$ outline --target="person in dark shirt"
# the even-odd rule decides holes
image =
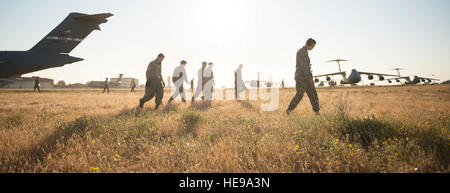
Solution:
[[[104,88],[102,93],[105,93],[106,90],[109,95],[110,90],[109,92],[109,85],[108,78],[106,78],[104,82]]]
[[[155,97],[155,104],[156,102],[155,110],[157,110],[161,104],[163,99],[164,91],[162,83],[162,78],[161,71],[162,67],[161,64],[165,57],[163,53],[159,54],[157,58],[149,64],[146,73],[146,77],[147,79],[145,88],[145,92],[144,97],[140,99],[139,108],[143,108],[144,103],[150,100],[154,97]]]
[[[135,80],[133,79],[132,78],[131,87],[131,92],[135,92],[135,90],[134,90],[136,86]]]
[[[308,51],[311,51],[315,47],[316,43],[315,39],[309,38],[304,46],[297,52],[296,61],[296,70],[295,74],[296,88],[296,94],[292,100],[286,112],[289,115],[291,111],[293,111],[301,100],[305,92],[306,92],[310,100],[310,102],[316,115],[320,115],[319,112],[320,108],[319,107],[319,102],[312,75],[311,70],[310,57],[309,59]]]
[[[34,80],[34,88],[33,92],[35,92],[37,88],[39,94],[40,92],[40,85],[39,87],[40,84],[39,77],[36,77]]]

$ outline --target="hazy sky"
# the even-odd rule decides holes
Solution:
[[[102,31],[95,31],[69,54],[73,56],[84,58],[84,61],[62,67],[32,73],[24,76],[36,75],[72,83],[79,82],[84,83],[91,80],[102,80],[106,77],[117,77],[119,73],[138,78],[143,84],[147,65],[161,51],[167,56],[163,64],[163,76],[168,77],[183,58],[188,61],[187,67],[188,79],[193,78],[202,61],[211,61],[215,63],[216,83],[218,87],[233,85],[233,72],[242,62],[244,80],[256,79],[258,71],[262,73],[261,78],[279,81],[285,78],[288,85],[293,85],[296,52],[303,46],[307,38],[312,37],[317,40],[317,47],[310,53],[313,74],[337,72],[338,68],[336,64],[324,61],[339,58],[352,60],[342,65],[343,70],[355,69],[365,71],[397,74],[390,68],[397,67],[405,68],[403,75],[434,76],[443,80],[450,79],[450,0],[151,0],[141,1],[81,0],[67,1],[45,0],[11,0],[2,2],[0,8],[0,50],[28,50],[52,30],[71,12],[79,12],[91,14],[109,12],[114,14],[107,23],[101,25]]]

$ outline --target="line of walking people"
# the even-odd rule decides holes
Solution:
[[[312,107],[316,115],[320,115],[319,101],[315,87],[311,70],[311,63],[308,52],[314,49],[316,45],[316,41],[310,37],[296,55],[296,69],[295,73],[296,89],[296,93],[285,112],[288,115],[294,110],[302,99],[305,92],[308,96]],[[142,108],[145,103],[155,97],[155,111],[162,104],[163,94],[164,96],[163,84],[164,84],[161,73],[161,64],[165,57],[161,52],[156,59],[149,64],[146,73],[147,82],[146,83],[144,96],[139,100],[139,107]],[[213,63],[202,62],[202,66],[198,71],[198,78],[196,90],[192,98],[192,103],[203,91],[204,97],[203,99],[212,100],[213,87],[214,85]],[[172,102],[180,94],[183,102],[187,102],[183,86],[184,81],[189,84],[185,68],[187,62],[183,60],[178,67],[175,68],[173,74],[173,80],[176,90],[170,98],[168,102]],[[241,71],[243,66],[241,64],[235,72],[235,95],[236,99],[239,99],[239,93],[245,90],[245,84],[243,83]],[[191,90],[193,87],[193,81],[191,81]],[[284,86],[284,79],[282,85]]]
[[[143,104],[155,97],[155,104],[156,102],[155,111],[162,103],[162,99],[164,95],[163,84],[164,84],[161,73],[162,63],[165,57],[161,52],[158,57],[149,64],[147,68],[146,75],[147,81],[145,87],[145,93],[139,102],[139,107],[143,108]],[[215,82],[214,78],[213,67],[213,62],[202,62],[202,67],[198,70],[197,85],[195,91],[190,101],[193,102],[203,93],[202,100],[207,100],[211,101],[213,98],[213,94]],[[170,103],[180,95],[182,102],[186,103],[186,93],[184,87],[184,83],[190,84],[193,92],[194,83],[193,78],[189,83],[186,71],[187,60],[182,60],[179,65],[174,70],[172,76],[172,81],[176,89],[167,102]],[[243,81],[241,75],[242,63],[235,72],[235,91],[237,92],[241,92],[246,89]],[[235,94],[238,96],[238,93]]]

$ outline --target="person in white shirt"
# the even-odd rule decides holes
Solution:
[[[185,67],[187,63],[185,60],[183,60],[179,63],[181,64],[175,68],[173,72],[172,81],[173,82],[175,87],[175,91],[173,95],[170,98],[168,102],[169,103],[170,103],[179,95],[181,95],[182,100],[185,104],[186,101],[185,94],[183,86],[184,81],[185,82],[188,84],[189,84],[186,72]]]
[[[240,93],[246,89],[245,84],[242,78],[242,74],[241,69],[242,71],[243,66],[241,63],[238,68],[238,69],[235,70],[235,96],[237,100],[241,99]]]
[[[213,88],[214,83],[215,85],[213,70],[212,71],[213,63],[211,62],[209,62],[208,67],[206,67],[204,72],[204,76],[203,76],[205,84],[204,89],[205,98],[210,101],[212,100]]]
[[[204,88],[206,82],[203,77],[204,77],[204,72],[207,65],[207,63],[203,61],[202,66],[198,71],[198,77],[196,90],[194,96],[192,98],[192,102],[194,102],[196,98],[200,95]]]

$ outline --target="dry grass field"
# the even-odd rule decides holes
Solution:
[[[184,104],[179,101],[166,105],[171,93],[165,92],[164,104],[160,110],[153,111],[154,100],[148,102],[142,110],[136,108],[143,91],[133,93],[123,90],[114,90],[109,95],[101,94],[101,90],[45,90],[39,94],[24,90],[0,90],[0,172],[178,172],[267,172],[272,173],[285,172],[292,173],[343,172],[449,172],[450,156],[450,85],[425,86],[318,88],[322,116],[315,117],[306,95],[296,110],[288,116],[283,112],[295,93],[294,89],[280,89],[280,109],[268,112],[260,111],[260,104],[265,101],[213,101],[209,103],[199,101],[193,104]]]

